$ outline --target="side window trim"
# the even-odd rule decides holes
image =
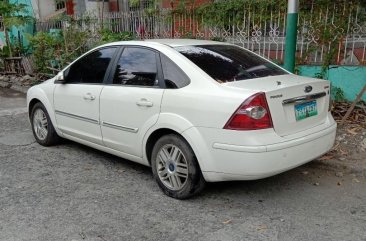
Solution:
[[[117,46],[118,49],[117,50],[107,70],[107,74],[106,75],[103,83],[106,85],[109,85],[113,83],[114,74],[116,70],[119,59],[123,52],[125,48],[124,46]]]
[[[159,87],[163,89],[167,88],[166,87],[164,79],[162,64],[160,55],[161,53],[157,51],[155,51],[156,57],[157,69],[158,73],[157,74]]]
[[[82,60],[86,57],[95,52],[104,49],[112,48],[116,48],[116,50],[112,57],[110,62],[107,68],[102,82],[100,83],[86,83],[76,82],[70,83],[66,82],[65,84],[69,84],[69,85],[73,84],[92,85],[105,85],[107,82],[110,72],[112,65],[116,60],[116,57],[118,53],[120,50],[120,46],[117,46],[113,45],[111,46],[107,46],[99,48],[87,53],[75,61],[63,71],[63,73],[68,72],[72,66],[73,65]]]
[[[163,80],[163,76],[161,62],[159,52],[155,49],[143,46],[133,45],[122,45],[124,46],[119,46],[120,48],[117,55],[114,56],[115,60],[114,59],[113,64],[107,79],[106,82],[107,85],[125,87],[129,87],[150,88],[165,88],[165,85]],[[113,84],[114,75],[117,67],[118,62],[121,57],[123,53],[123,51],[127,48],[133,48],[146,49],[154,52],[156,61],[157,73],[158,86],[149,86],[129,85],[125,85]]]

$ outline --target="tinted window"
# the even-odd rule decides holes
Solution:
[[[116,48],[105,48],[93,52],[85,56],[79,60],[74,63],[66,72],[66,79],[67,83],[102,83],[107,69],[110,62],[115,52]]]
[[[164,77],[166,88],[181,88],[189,84],[190,83],[189,79],[181,69],[167,57],[161,54],[161,60]]]
[[[263,59],[248,51],[236,46],[228,45],[203,45],[199,46],[190,46],[178,47],[175,49],[184,55],[218,82],[222,83],[232,81],[236,81],[276,75],[283,75],[288,73],[286,72],[270,62]]]
[[[151,50],[139,48],[125,48],[118,62],[116,70],[114,77],[113,84],[127,85],[150,86],[154,86],[158,85],[157,77],[157,73],[156,56],[155,52]]]

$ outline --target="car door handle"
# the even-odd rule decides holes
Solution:
[[[152,107],[153,105],[154,104],[146,99],[141,99],[141,100],[136,102],[136,105],[142,107]]]
[[[97,98],[95,96],[90,93],[88,93],[84,95],[83,98],[85,100],[94,100]]]

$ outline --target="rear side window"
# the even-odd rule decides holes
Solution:
[[[85,56],[78,60],[73,64],[71,66],[66,72],[66,83],[77,83],[98,84],[103,83],[104,77],[107,69],[116,49],[114,46],[109,48],[105,48],[97,50]]]
[[[128,47],[124,49],[124,50],[119,60],[118,61],[116,71],[114,75],[113,84],[123,85],[142,86],[158,86],[157,70],[156,53],[153,51],[148,49],[133,47]]]
[[[288,73],[285,71],[268,61],[263,59],[248,51],[239,47],[231,45],[201,45],[197,46],[188,46],[176,47],[175,49],[181,53],[189,59],[214,79],[220,83],[243,80],[276,75],[283,75]]]
[[[165,55],[161,54],[161,60],[164,78],[164,83],[165,81],[166,88],[171,89],[181,88],[188,85],[190,82],[190,80],[184,72],[174,63],[167,57]]]

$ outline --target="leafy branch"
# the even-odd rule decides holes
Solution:
[[[13,26],[22,26],[33,21],[33,17],[30,17],[27,13],[26,5],[24,4],[10,3],[9,0],[4,0],[0,1],[0,14],[1,12],[3,22],[5,39],[7,46],[8,46],[9,56],[12,57],[12,52],[11,43],[9,35],[9,32]]]

